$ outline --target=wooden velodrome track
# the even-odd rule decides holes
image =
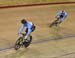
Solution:
[[[57,5],[58,6],[54,5],[50,6],[50,5],[47,6],[43,5],[45,6],[30,7],[26,7],[14,8],[4,9],[0,9],[0,44],[1,42],[0,47],[3,51],[0,52],[0,58],[23,58],[27,57],[25,58],[31,58],[29,57],[34,58],[66,58],[66,57],[70,58],[74,58],[75,56],[75,41],[74,43],[75,39],[74,40],[75,36],[75,27],[74,29],[75,25],[75,18],[74,20],[75,16],[74,16],[75,14],[72,12],[75,12],[74,4],[71,5],[72,4],[67,5],[59,5],[61,6]],[[2,49],[5,48],[9,49],[8,48],[10,47],[11,48],[14,44],[17,39],[17,33],[19,29],[20,25],[20,21],[23,17],[24,18],[28,20],[33,22],[36,26],[36,28],[35,32],[32,33],[33,39],[32,45],[27,49],[22,49],[18,51],[16,51],[13,49],[8,50]],[[57,11],[62,10],[60,9],[64,9],[68,12],[68,16],[67,18],[64,22],[64,23],[61,24],[60,27],[57,27],[49,28],[49,24],[55,19],[54,17]],[[36,44],[37,43],[39,44]],[[4,53],[5,52],[7,53]]]

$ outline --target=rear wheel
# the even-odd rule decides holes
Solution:
[[[24,44],[23,42],[25,48],[27,48],[30,44],[32,40],[32,36],[30,36],[25,40]]]

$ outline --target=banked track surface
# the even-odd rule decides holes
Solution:
[[[33,6],[37,6],[44,5],[48,5],[61,4],[75,4],[75,2],[65,2],[61,3],[50,3],[46,4],[48,3],[44,4],[35,4],[23,5],[10,6],[1,6],[0,9],[7,8],[9,8],[20,7]],[[30,44],[35,44],[42,43],[55,40],[55,39],[59,39],[59,40],[71,38],[75,38],[75,35],[68,35],[70,36],[65,36],[61,38],[49,38],[45,40],[35,41]],[[11,46],[7,48],[0,48],[0,51],[2,51],[14,48],[14,45]],[[75,54],[75,52],[71,52],[71,53],[64,54],[59,56],[60,57],[54,57],[57,58],[62,57],[67,55],[74,54]]]
[[[22,5],[18,5],[6,6],[0,6],[0,9],[6,8],[10,8],[19,7],[25,7],[38,6],[48,5],[52,5],[65,4],[75,4],[75,2],[56,2],[54,3],[44,3],[34,4],[30,4]],[[49,39],[38,41],[32,42],[32,44],[37,43],[35,44],[40,43],[53,40],[56,39],[60,39],[62,38],[49,38]],[[0,48],[0,51],[10,49],[14,47],[12,45],[11,47],[5,48]],[[62,39],[67,38],[75,37],[75,35],[70,35],[72,36],[64,36]]]
[[[50,38],[43,40],[39,41],[35,41],[30,44],[35,44],[42,43],[50,41],[61,40],[71,38],[75,38],[75,35],[70,35],[72,36],[65,36],[61,38]],[[68,52],[70,53],[66,53],[52,58],[57,58],[64,57],[70,55],[75,54],[75,52]],[[0,49],[0,51],[2,51],[14,48],[14,45],[11,46],[7,48],[4,48]]]
[[[42,43],[55,40],[61,40],[71,38],[75,38],[75,35],[71,35],[69,36],[65,36],[61,38],[50,38],[42,40],[35,41],[30,44],[35,44]],[[14,48],[14,45],[11,46],[7,48],[0,48],[0,52],[1,51],[9,49]]]

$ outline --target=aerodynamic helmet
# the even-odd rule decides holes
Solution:
[[[22,19],[21,22],[22,24],[26,24],[28,22],[24,19]]]

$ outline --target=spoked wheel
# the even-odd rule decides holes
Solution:
[[[24,44],[23,42],[25,48],[27,48],[30,44],[32,40],[32,36],[30,36],[25,40]]]
[[[16,41],[15,45],[14,49],[15,47],[15,50],[18,50],[22,45],[23,38],[21,37]]]
[[[21,37],[16,41],[14,49],[15,47],[15,50],[17,50],[22,46],[24,46],[26,48],[29,46],[32,40],[32,36],[29,36],[26,40],[25,38],[25,42],[23,38],[24,37]]]

